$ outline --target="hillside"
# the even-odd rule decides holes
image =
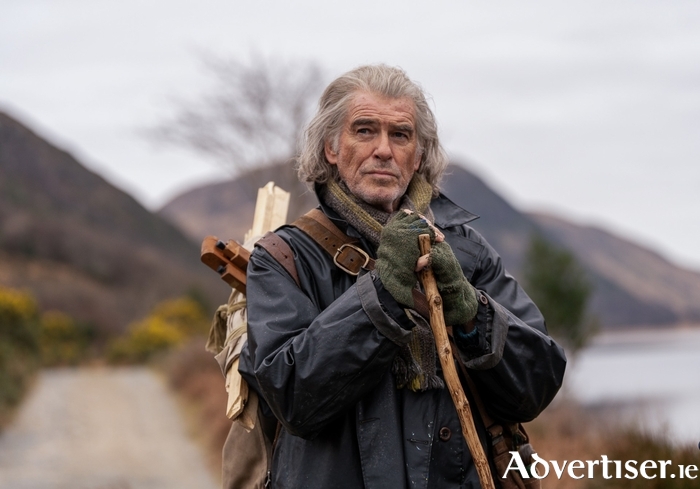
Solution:
[[[700,275],[677,268],[649,250],[602,232],[580,227],[548,216],[525,214],[516,209],[475,175],[461,166],[451,165],[443,184],[444,193],[459,205],[481,217],[470,224],[485,236],[502,257],[509,271],[518,278],[532,234],[538,232],[557,244],[573,251],[586,269],[594,289],[590,305],[591,312],[599,317],[604,327],[666,325],[700,319],[697,306],[700,302]],[[315,204],[315,199],[295,178],[290,164],[278,164],[261,168],[233,180],[200,187],[180,195],[162,208],[160,214],[179,226],[195,240],[212,233],[220,237],[240,239],[251,223],[257,188],[271,180],[296,195],[290,217],[290,221]],[[644,287],[638,284],[644,278]]]
[[[243,177],[203,186],[188,191],[174,198],[159,211],[159,215],[169,220],[181,229],[192,239],[199,242],[207,235],[214,235],[221,238],[242,240],[244,235],[252,226],[258,189],[273,180],[278,186],[291,193],[288,223],[317,205],[316,195],[307,190],[306,186],[299,181],[290,163],[280,163],[262,167],[249,172]]]
[[[62,309],[80,320],[89,321],[106,330],[119,331],[130,321],[143,315],[159,300],[196,288],[219,300],[224,300],[226,291],[198,261],[199,247],[167,221],[151,213],[132,198],[80,164],[73,156],[49,143],[6,114],[0,112],[0,284],[31,289],[44,309]]]
[[[555,216],[531,213],[530,217],[536,222],[547,236],[561,243],[574,252],[580,261],[589,268],[596,270],[602,279],[618,284],[632,296],[648,305],[655,305],[660,313],[667,315],[680,322],[700,322],[700,273],[678,267],[656,253],[639,245],[615,236],[608,232],[596,227],[576,225]],[[639,324],[645,324],[642,317]]]
[[[484,235],[492,246],[498,251],[509,270],[517,276],[522,266],[525,252],[529,242],[529,238],[537,229],[536,224],[531,221],[529,217],[512,207],[502,196],[495,192],[474,174],[468,171],[461,166],[452,164],[448,169],[442,183],[442,191],[456,204],[481,217],[469,224]]]
[[[443,191],[457,204],[479,215],[480,219],[471,223],[474,228],[481,232],[501,255],[510,273],[519,278],[526,251],[533,233],[539,232],[552,242],[573,252],[586,269],[594,291],[589,305],[590,312],[597,316],[605,327],[662,325],[675,324],[694,315],[686,310],[692,307],[690,303],[674,309],[661,298],[639,294],[633,282],[624,277],[632,271],[623,272],[624,267],[644,267],[644,259],[634,262],[628,261],[626,265],[613,270],[601,258],[595,261],[586,259],[585,254],[589,252],[613,260],[614,256],[627,253],[629,243],[611,236],[607,242],[594,239],[588,240],[585,246],[576,246],[576,239],[566,240],[562,233],[552,231],[543,215],[537,219],[512,207],[505,199],[490,188],[477,176],[460,166],[451,165],[449,177],[444,180]],[[685,283],[671,280],[665,286],[685,296]],[[663,285],[652,280],[648,283],[650,287]],[[700,287],[700,276],[695,276],[696,287]],[[647,258],[654,254],[647,251]],[[672,266],[667,263],[660,268]],[[571,230],[577,227],[569,224]]]

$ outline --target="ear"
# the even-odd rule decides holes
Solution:
[[[420,167],[422,160],[423,153],[421,152],[416,152],[416,155],[413,169],[415,173],[416,172],[417,172]]]
[[[330,141],[326,141],[324,145],[324,149],[326,160],[332,165],[336,165],[338,160],[338,153],[333,150],[332,145]]]

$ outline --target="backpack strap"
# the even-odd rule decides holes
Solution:
[[[335,265],[348,274],[356,276],[363,270],[370,271],[375,268],[376,261],[365,251],[359,246],[360,241],[345,234],[318,208],[311,210],[291,224],[306,234],[332,257]],[[294,254],[288,243],[273,232],[269,232],[255,243],[267,251],[289,274],[299,288],[300,282],[294,259]],[[429,318],[429,308],[425,295],[417,289],[412,289],[414,305],[413,309],[425,318]]]
[[[335,264],[342,270],[351,275],[357,276],[361,270],[372,271],[377,263],[359,245],[359,240],[350,237],[339,229],[320,209],[315,208],[305,214],[291,224],[300,229],[312,239],[333,258]],[[412,294],[414,305],[414,310],[424,317],[429,319],[429,309],[427,300],[424,293],[414,288]]]
[[[357,276],[363,268],[369,271],[374,269],[375,261],[359,245],[359,240],[351,238],[344,233],[319,209],[313,209],[292,223],[292,226],[297,227],[311,238],[331,256],[337,266],[347,273]],[[293,252],[288,244],[274,232],[267,232],[256,244],[264,249],[284,267],[299,287],[300,284],[298,273],[294,261]]]
[[[276,261],[281,264],[294,280],[298,288],[300,286],[300,282],[294,261],[293,252],[288,244],[276,234],[272,232],[268,232],[259,240],[256,243],[268,252]]]
[[[359,240],[350,237],[341,231],[320,209],[315,208],[305,214],[295,221],[292,225],[298,228],[310,237],[317,243],[332,257],[335,265],[350,275],[358,276],[362,269],[370,271],[375,268],[375,262],[359,245]]]

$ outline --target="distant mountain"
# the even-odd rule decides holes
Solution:
[[[700,323],[700,273],[678,267],[654,252],[596,227],[575,225],[555,216],[531,213],[530,217],[539,225],[545,235],[572,250],[583,265],[597,274],[599,292],[594,298],[594,307],[612,311],[616,308],[623,309],[616,313],[622,315],[625,302],[632,298],[645,304],[647,309],[637,310],[635,324],[660,324],[677,322]],[[629,298],[615,295],[608,284],[614,284],[627,293]],[[655,311],[648,311],[651,306]],[[632,314],[626,311],[625,316]]]
[[[484,235],[501,256],[509,271],[520,279],[525,255],[533,233],[537,232],[555,244],[570,250],[584,267],[594,288],[590,303],[590,312],[597,315],[604,327],[667,325],[699,318],[691,302],[700,303],[700,275],[685,271],[685,276],[675,267],[648,250],[608,234],[606,239],[586,228],[581,228],[560,219],[542,215],[531,215],[518,211],[474,174],[460,166],[452,165],[449,170],[450,175],[444,179],[443,190],[455,203],[479,215],[479,219],[470,224]],[[651,289],[658,288],[685,298],[684,306],[679,304],[674,308],[665,298],[647,293],[642,294],[629,275],[634,275],[636,267],[650,267],[652,257],[657,257],[654,266],[661,272],[645,286]],[[621,261],[618,267],[610,267],[608,263],[628,253],[631,247],[644,252],[637,253],[640,259]],[[697,293],[690,293],[687,284],[694,282]],[[582,234],[586,235],[585,245],[580,238]],[[665,282],[659,277],[669,277]],[[597,260],[589,259],[593,254]]]
[[[584,267],[595,289],[590,304],[590,311],[599,317],[604,327],[670,325],[685,321],[700,320],[700,275],[674,266],[649,250],[596,229],[580,227],[550,216],[525,214],[517,210],[476,176],[461,166],[451,165],[443,182],[443,192],[460,206],[481,217],[470,224],[485,236],[502,257],[509,272],[520,278],[526,250],[534,233],[540,233],[549,240],[572,251]],[[252,223],[253,208],[258,188],[271,180],[293,193],[293,205],[288,222],[316,204],[315,196],[297,181],[290,164],[284,163],[261,168],[232,180],[197,188],[176,197],[159,212],[197,241],[209,233],[224,238],[240,239]]]
[[[456,204],[479,216],[478,220],[471,222],[470,225],[479,231],[497,251],[510,271],[517,275],[522,267],[525,253],[529,244],[530,236],[539,230],[537,225],[526,215],[517,210],[506,201],[502,196],[495,192],[474,174],[468,171],[462,166],[454,164],[449,166],[442,183],[442,192]]]
[[[0,112],[0,284],[31,289],[43,307],[63,310],[79,319],[92,322],[104,329],[115,331],[124,327],[128,322],[145,314],[158,300],[183,293],[194,287],[219,300],[225,300],[226,286],[199,262],[199,246],[169,222],[145,209],[131,197],[84,167],[70,154],[52,145],[6,114]]]
[[[291,163],[283,162],[276,164],[262,167],[248,172],[242,177],[199,187],[177,196],[160,209],[159,215],[169,220],[181,229],[191,238],[199,242],[207,235],[214,235],[220,238],[242,240],[244,235],[252,226],[258,189],[271,181],[291,194],[288,222],[291,222],[318,204],[315,194],[299,181]]]

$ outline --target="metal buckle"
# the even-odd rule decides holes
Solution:
[[[349,274],[355,276],[359,275],[360,270],[366,266],[370,261],[371,259],[367,253],[363,250],[357,246],[353,244],[345,243],[338,248],[333,259],[334,262],[337,267]],[[364,257],[364,263],[357,268],[357,271],[350,270],[338,262],[338,258],[346,247],[351,249],[357,252],[360,256]]]

